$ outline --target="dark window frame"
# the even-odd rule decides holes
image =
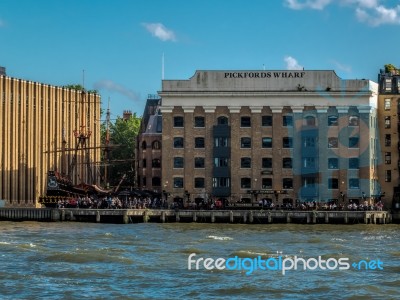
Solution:
[[[241,123],[240,127],[245,128],[251,128],[251,117],[249,116],[242,116],[241,119]]]
[[[263,115],[262,118],[262,127],[271,127],[273,124],[273,120],[272,115]]]
[[[195,116],[194,121],[194,127],[197,128],[204,128],[205,126],[205,117],[201,116]]]
[[[184,126],[184,117],[182,116],[174,116],[173,123],[173,127],[176,128],[183,128]]]

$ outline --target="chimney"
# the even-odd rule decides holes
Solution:
[[[133,113],[129,110],[124,110],[123,115],[123,120],[127,120],[131,118],[132,114]]]
[[[0,75],[5,76],[6,76],[6,68],[5,67],[1,67],[0,65]]]

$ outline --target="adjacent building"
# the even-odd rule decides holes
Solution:
[[[39,196],[45,194],[48,170],[53,170],[65,174],[69,173],[68,167],[72,162],[78,137],[81,133],[90,138],[85,141],[89,151],[84,155],[77,154],[74,164],[80,166],[89,163],[86,159],[88,153],[92,161],[100,161],[100,148],[96,148],[100,143],[100,96],[96,94],[87,94],[83,100],[81,91],[34,82],[6,76],[4,68],[0,68],[0,177],[0,205],[19,207],[36,207]],[[94,184],[99,179],[98,173],[94,166],[92,171],[74,172],[71,179],[76,183],[83,181],[88,182],[90,172],[94,177]],[[62,159],[61,150],[63,142],[66,149],[66,154]]]
[[[162,194],[162,186],[161,181],[162,174],[161,170],[162,162],[162,117],[160,109],[161,99],[158,95],[149,95],[147,100],[142,119],[139,132],[136,143],[136,168],[137,172],[136,177],[136,185],[143,190],[147,190],[158,194]]]
[[[149,136],[156,134],[162,148],[159,154],[153,146],[154,141],[145,139],[143,133],[140,142],[147,155],[151,151],[152,155],[145,158],[143,150],[139,158],[139,179],[147,187],[151,178],[153,188],[155,182],[174,201],[196,202],[209,199],[220,199],[231,202],[255,202],[261,198],[265,198],[279,205],[307,201],[347,203],[376,200],[381,191],[378,181],[379,147],[378,116],[378,84],[368,80],[342,80],[332,71],[258,71],[197,71],[189,80],[163,80],[161,92],[162,106],[151,115],[160,122],[160,109],[162,114],[162,135],[150,125],[151,116],[143,124]],[[161,178],[158,169],[148,165],[150,160],[159,159],[161,163]]]
[[[399,176],[400,160],[399,156],[400,142],[399,138],[400,130],[400,71],[396,69],[387,69],[381,70],[378,76],[379,89],[378,106],[378,123],[380,130],[380,149],[382,160],[378,167],[378,176],[382,195],[387,204],[391,204],[393,198],[393,208],[400,209],[400,203]]]

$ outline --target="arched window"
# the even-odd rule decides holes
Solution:
[[[152,168],[160,168],[161,166],[161,160],[159,159],[153,159],[152,162]]]
[[[161,142],[157,140],[155,141],[154,141],[152,145],[152,149],[157,150],[161,149]]]
[[[222,116],[217,119],[218,125],[228,125],[228,118],[224,116]]]
[[[146,141],[143,141],[142,144],[142,148],[144,151],[147,147],[147,145]]]

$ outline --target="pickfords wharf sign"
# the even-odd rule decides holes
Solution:
[[[225,72],[224,74],[224,78],[303,78],[305,74],[305,72],[284,72],[280,71],[274,72],[266,71],[268,72]]]

